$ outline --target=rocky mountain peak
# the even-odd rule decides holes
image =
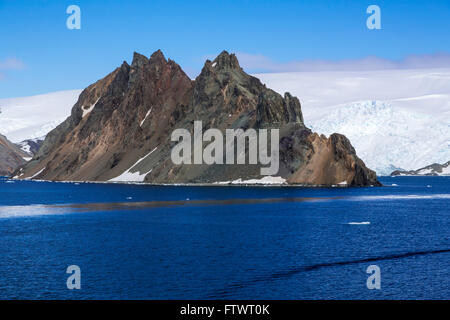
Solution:
[[[239,64],[238,60],[235,54],[230,54],[226,51],[224,50],[216,57],[212,63],[212,66],[217,68],[220,69],[236,69],[240,70],[241,68]]]
[[[134,52],[131,67],[131,81],[132,83],[136,80],[137,74],[143,75],[144,74],[158,74],[164,70],[168,64],[172,65],[173,64],[168,62],[164,56],[161,50],[157,50],[148,58],[140,53]]]
[[[208,59],[205,63],[203,68],[199,76],[207,76],[212,73],[216,74],[222,72],[236,71],[244,73],[239,64],[238,60],[235,54],[230,54],[224,50],[212,61]]]
[[[167,61],[164,55],[161,50],[157,50],[151,55],[149,60],[150,64],[154,64],[162,66],[163,65],[167,64]]]
[[[192,103],[192,107],[196,113],[201,114],[204,112],[211,113],[211,107],[215,108],[217,112],[224,113],[228,116],[235,115],[240,117],[239,124],[245,126],[253,126],[262,127],[275,126],[281,123],[296,123],[304,127],[303,117],[299,100],[288,93],[285,94],[284,98],[276,92],[269,89],[256,78],[248,74],[240,67],[236,55],[223,50],[213,61],[207,60],[202,71],[195,81],[194,92]]]
[[[149,62],[149,59],[143,55],[136,52],[134,52],[131,67],[134,69],[142,68],[143,66]]]

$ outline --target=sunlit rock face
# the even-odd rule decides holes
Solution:
[[[225,51],[212,61],[207,60],[199,76],[193,82],[173,60],[168,61],[159,49],[148,58],[135,52],[131,65],[125,63],[104,78],[91,85],[82,92],[72,110],[70,117],[48,134],[40,150],[23,169],[23,178],[31,177],[50,180],[93,181],[120,181],[162,183],[213,183],[230,181],[277,181],[281,183],[315,185],[348,185],[352,186],[379,185],[375,173],[366,167],[345,136],[335,134],[328,138],[315,134],[305,126],[299,100],[286,92],[283,96],[268,88],[256,78],[245,73],[240,66],[236,56]],[[194,121],[201,121],[203,130],[217,128],[223,132],[227,129],[279,129],[279,169],[272,180],[261,175],[261,164],[174,164],[171,158],[171,151],[175,144],[171,139],[172,132],[181,127],[193,132]]]
[[[0,134],[0,176],[8,176],[12,174],[15,169],[22,165],[26,163],[25,159],[30,156],[20,149],[15,145],[9,141],[8,141],[6,137]]]

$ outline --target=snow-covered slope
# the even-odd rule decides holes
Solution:
[[[328,135],[338,131],[348,137],[356,149],[358,156],[362,158],[368,166],[376,171],[380,175],[388,175],[393,171],[400,168],[404,169],[419,168],[433,162],[442,163],[450,159],[450,128],[448,120],[427,114],[411,111],[396,107],[391,104],[378,101],[365,101],[337,106],[332,110],[316,114],[310,119],[312,130]]]
[[[450,69],[419,69],[415,70],[398,70],[343,72],[312,72],[257,75],[263,82],[281,92],[288,91],[301,99],[306,124],[316,131],[328,135],[334,132],[342,133],[348,137],[355,148],[359,157],[363,159],[368,166],[376,171],[378,175],[387,175],[397,169],[412,170],[434,163],[442,163],[450,160]]]
[[[73,90],[69,91],[64,91],[35,96],[19,98],[0,99],[0,133],[4,135],[12,142],[18,143],[28,139],[34,139],[44,136],[50,131],[63,121],[70,115],[71,109],[77,100],[81,90]]]

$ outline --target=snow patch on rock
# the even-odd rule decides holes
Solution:
[[[109,180],[107,181],[114,182],[143,182],[145,178],[146,175],[150,173],[152,169],[151,170],[147,172],[141,173],[138,171],[132,172],[133,169],[142,161],[152,154],[157,148],[156,146],[150,153],[141,158],[127,170],[120,175],[116,177]]]
[[[232,181],[215,182],[217,183],[215,184],[230,184],[234,185],[245,184],[254,184],[271,185],[275,185],[286,184],[286,180],[285,179],[281,177],[271,176],[267,176],[260,179],[255,179],[243,180],[240,178],[236,180]]]
[[[95,107],[100,98],[94,103],[94,104],[89,107],[86,108],[84,105],[82,108],[83,113],[82,118],[83,118],[89,114]]]
[[[443,168],[441,174],[444,175],[450,175],[450,165],[447,165],[449,166]]]
[[[32,179],[36,177],[42,173],[46,168],[45,166],[44,168],[39,171],[36,173],[31,177],[28,179]]]
[[[143,125],[150,114],[152,110],[152,108],[150,108],[148,112],[146,114],[143,120],[141,121],[140,126],[141,128],[142,126]]]

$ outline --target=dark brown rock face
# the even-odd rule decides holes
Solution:
[[[235,55],[223,52],[213,61],[207,60],[199,76],[193,82],[174,61],[165,59],[161,51],[157,51],[149,58],[135,53],[131,66],[124,62],[121,67],[83,91],[73,109],[70,117],[49,134],[33,160],[24,167],[24,177],[30,177],[40,172],[35,178],[52,180],[103,181],[114,180],[142,181],[156,183],[210,183],[222,181],[261,179],[260,165],[186,164],[175,165],[171,158],[171,151],[176,143],[171,141],[171,133],[178,128],[184,128],[192,132],[194,121],[201,121],[204,131],[210,128],[217,128],[223,132],[227,129],[280,129],[280,167],[277,175],[294,184],[321,185],[337,184],[345,181],[349,185],[379,185],[375,173],[366,167],[356,155],[350,143],[344,136],[335,134],[328,138],[313,133],[304,125],[300,101],[288,93],[283,96],[265,87],[258,79],[247,74],[242,70]]]
[[[15,145],[9,141],[4,136],[0,135],[0,176],[8,176],[12,174],[15,169],[26,162],[23,157],[30,157],[26,153],[21,150]]]

